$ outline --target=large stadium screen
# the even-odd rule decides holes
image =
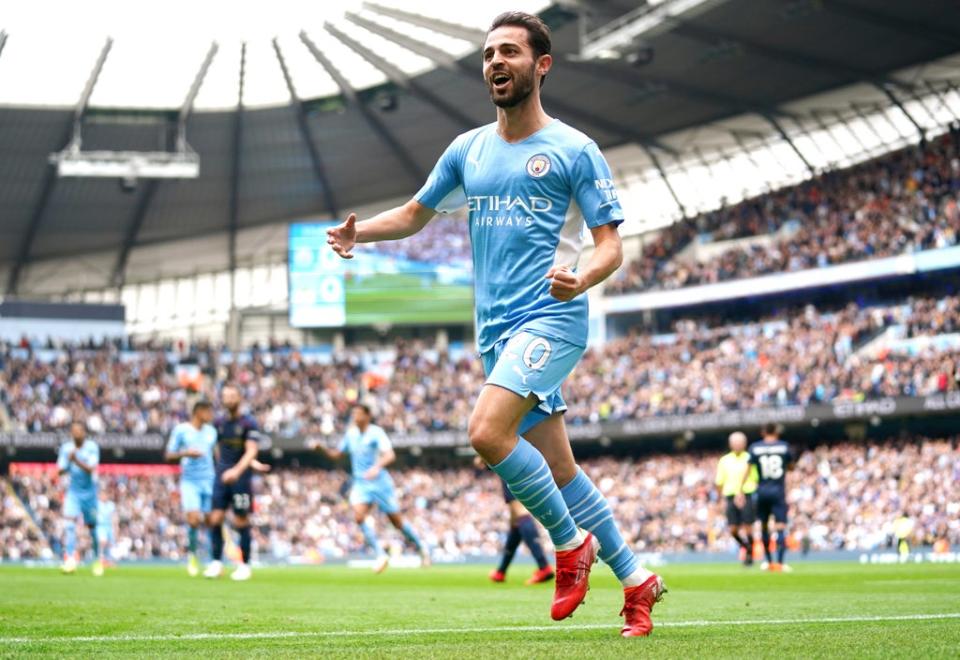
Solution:
[[[295,327],[333,327],[380,324],[469,323],[472,318],[473,276],[466,225],[463,219],[448,217],[436,218],[422,233],[406,240],[362,245],[354,249],[354,259],[344,260],[331,251],[326,242],[326,230],[335,224],[328,222],[308,222],[291,224],[289,232],[289,250],[290,324]]]

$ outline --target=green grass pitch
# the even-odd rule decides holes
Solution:
[[[346,288],[347,325],[386,323],[405,324],[457,322],[471,322],[473,318],[473,288],[468,285],[425,285],[418,276],[396,273],[366,277],[360,282],[356,280],[348,281]]]
[[[617,637],[621,591],[604,567],[598,566],[587,601],[570,620],[553,624],[548,615],[552,585],[522,586],[528,565],[516,566],[506,585],[488,583],[484,567],[434,567],[426,570],[391,569],[381,576],[345,567],[261,568],[247,584],[189,578],[180,567],[118,567],[96,580],[85,566],[76,576],[62,576],[55,569],[0,566],[0,657],[67,656],[295,657],[582,658],[812,658],[816,657],[955,658],[960,654],[960,565],[861,566],[856,564],[798,563],[793,574],[766,574],[732,565],[674,565],[661,569],[670,591],[655,611],[656,630],[651,638],[626,640]]]

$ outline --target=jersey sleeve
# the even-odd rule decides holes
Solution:
[[[98,444],[94,444],[91,451],[90,456],[90,460],[89,465],[91,468],[95,468],[99,465],[100,459],[100,449]]]
[[[725,479],[725,462],[722,457],[718,463],[716,474],[715,483],[716,486],[723,486]]]
[[[624,215],[618,197],[609,166],[596,143],[590,142],[581,152],[575,163],[571,183],[576,202],[588,227],[593,228],[606,224],[620,225],[623,221]]]
[[[247,415],[244,420],[244,439],[256,439],[256,435],[259,431],[259,427],[255,418],[251,415]],[[249,437],[253,434],[253,438]]]
[[[57,465],[58,471],[63,471],[67,469],[69,465],[68,450],[65,444],[59,448],[58,454]]]
[[[165,449],[166,453],[172,453],[180,451],[182,442],[181,443],[182,438],[179,425],[172,430]]]
[[[380,453],[386,452],[392,450],[392,444],[389,438],[384,430],[381,428],[377,436],[377,448]]]
[[[448,213],[464,206],[466,202],[462,179],[463,163],[464,139],[458,138],[452,142],[438,160],[424,185],[413,198],[424,206],[435,210],[439,212]]]
[[[268,445],[268,438],[259,430],[259,426],[255,418],[251,415],[247,415],[244,420],[243,427],[243,438],[245,442],[252,441],[258,445],[258,448],[264,447]]]

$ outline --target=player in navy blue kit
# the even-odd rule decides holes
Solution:
[[[792,466],[793,458],[789,445],[780,439],[777,425],[770,423],[762,428],[763,441],[753,443],[748,449],[750,465],[756,466],[759,479],[755,496],[757,517],[761,524],[761,537],[766,557],[766,561],[761,565],[761,569],[775,571],[787,571],[791,569],[783,562],[786,549],[786,528],[788,517],[785,480],[788,469]],[[770,547],[769,518],[773,516],[777,535],[777,560],[774,562]],[[749,467],[744,473],[745,482],[750,471]],[[742,492],[738,497],[743,498]]]
[[[598,556],[610,567],[624,588],[623,637],[648,636],[653,627],[649,612],[665,591],[662,579],[641,566],[619,529],[608,501],[576,463],[564,425],[561,386],[586,349],[588,329],[588,290],[609,277],[623,261],[622,245],[617,228],[624,218],[610,170],[596,143],[586,135],[545,113],[539,92],[553,64],[550,29],[538,17],[521,12],[506,12],[493,20],[482,50],[482,73],[496,111],[497,121],[459,135],[441,156],[422,189],[407,203],[359,223],[354,213],[328,233],[328,243],[342,258],[351,258],[355,244],[405,238],[421,230],[438,213],[467,207],[475,276],[475,312],[478,346],[487,379],[472,413],[468,429],[471,445],[530,513],[544,526],[556,549],[556,580],[551,616],[556,621],[570,616],[586,596],[590,571]],[[587,264],[578,264],[585,231],[589,229],[595,248]]]
[[[252,477],[253,471],[265,471],[270,468],[256,460],[259,449],[258,441],[259,437],[257,421],[251,416],[240,412],[241,396],[237,386],[226,384],[221,391],[221,403],[228,413],[216,420],[217,442],[215,452],[216,463],[211,512],[209,516],[212,561],[204,573],[204,577],[215,578],[221,576],[224,539],[223,524],[226,510],[230,508],[233,512],[233,526],[238,532],[242,561],[231,575],[231,579],[240,581],[250,579],[251,573],[249,564],[251,549],[251,537],[249,516],[253,507]]]
[[[525,581],[525,585],[532,585],[552,580],[555,576],[554,570],[548,561],[539,539],[539,533],[534,519],[510,491],[507,485],[502,479],[498,478],[502,489],[504,500],[508,508],[510,524],[499,566],[488,575],[491,581],[499,583],[505,582],[507,571],[513,560],[521,542],[526,544],[538,567],[531,577]],[[474,462],[476,469],[487,469],[486,465],[478,455]]]

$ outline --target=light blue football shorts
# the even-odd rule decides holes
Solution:
[[[100,542],[110,545],[115,543],[113,527],[112,524],[108,525],[97,525],[96,530],[97,537]]]
[[[98,499],[96,490],[82,491],[75,491],[68,488],[63,507],[63,514],[66,518],[75,519],[82,515],[84,522],[87,526],[92,526],[96,524],[97,518]]]
[[[213,487],[212,479],[202,481],[181,479],[180,484],[181,506],[183,512],[198,511],[202,513],[209,513],[211,510]]]
[[[361,504],[376,505],[385,515],[399,512],[399,504],[396,494],[395,487],[391,484],[386,484],[357,480],[351,488],[349,500],[351,505]]]
[[[564,340],[545,337],[535,333],[523,331],[499,342],[491,349],[481,355],[487,384],[498,385],[525,398],[532,394],[540,401],[521,421],[519,431],[521,435],[557,412],[564,412],[567,408],[561,393],[561,385],[578,363],[585,349]]]

